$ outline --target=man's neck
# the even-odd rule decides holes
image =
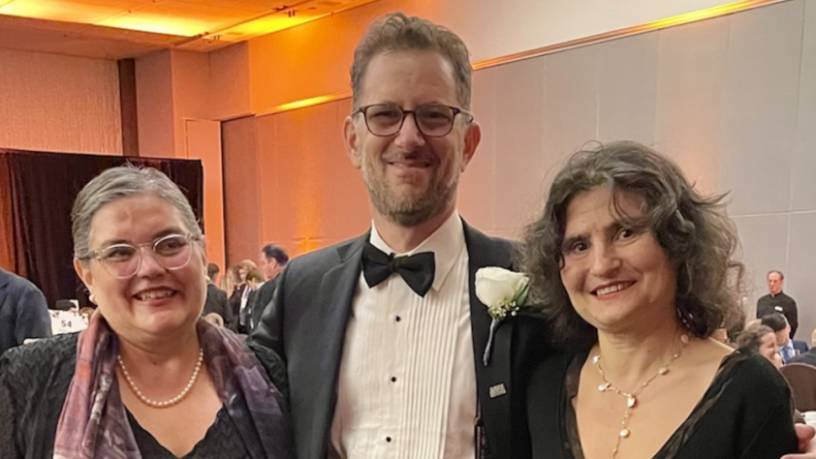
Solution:
[[[406,227],[392,221],[381,215],[375,211],[373,217],[374,224],[381,239],[390,247],[398,253],[405,253],[414,249],[441,227],[454,212],[454,207],[445,212],[417,225]]]

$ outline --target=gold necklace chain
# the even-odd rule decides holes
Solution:
[[[155,401],[148,398],[140,391],[131,377],[120,355],[117,355],[118,363],[122,371],[129,386],[140,401],[147,405],[158,408],[163,408],[175,405],[185,398],[193,386],[199,374],[203,360],[203,348],[200,348],[198,360],[193,373],[188,383],[180,394],[166,401]]]
[[[632,411],[637,405],[637,398],[646,387],[659,376],[667,374],[672,363],[679,358],[683,350],[690,340],[688,335],[685,334],[680,336],[681,347],[664,365],[660,367],[656,373],[640,385],[638,389],[631,393],[620,390],[615,387],[607,380],[603,369],[601,365],[601,356],[600,351],[593,357],[592,361],[598,370],[602,381],[598,388],[599,392],[612,392],[621,396],[627,399],[626,407],[621,425],[621,429],[617,435],[615,445],[612,451],[612,459],[616,458],[622,440],[628,438],[632,434],[628,427]]]

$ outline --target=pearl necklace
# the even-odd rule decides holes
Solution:
[[[203,348],[200,348],[198,360],[191,378],[183,390],[180,394],[166,401],[155,401],[148,398],[140,391],[131,377],[120,355],[117,355],[118,363],[122,371],[129,386],[141,402],[147,405],[158,408],[163,408],[175,405],[185,398],[193,386],[199,374],[203,359]]]
[[[603,383],[598,386],[599,392],[612,392],[626,398],[627,402],[620,430],[617,436],[615,445],[612,451],[612,459],[616,457],[622,440],[628,438],[632,434],[628,427],[632,411],[638,403],[637,398],[646,387],[659,376],[667,374],[672,363],[680,357],[682,351],[690,340],[688,335],[683,335],[679,338],[682,344],[680,348],[669,360],[666,364],[659,368],[657,372],[643,383],[638,389],[631,393],[620,390],[615,387],[606,379],[604,371],[601,365],[601,356],[600,352],[593,357],[592,361],[598,370]]]

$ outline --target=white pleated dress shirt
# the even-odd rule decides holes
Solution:
[[[330,436],[329,459],[475,459],[474,420],[476,416],[477,390],[470,318],[468,275],[468,255],[465,244],[463,225],[458,213],[454,213],[435,233],[406,255],[429,251],[435,254],[435,276],[431,289],[421,298],[396,273],[374,288],[368,287],[361,273],[353,300],[338,379],[338,394]],[[395,253],[380,237],[372,223],[370,242],[385,253]]]

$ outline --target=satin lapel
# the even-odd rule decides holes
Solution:
[[[313,445],[323,445],[323,451],[317,451],[315,457],[325,457],[328,436],[335,405],[337,379],[343,352],[345,334],[354,293],[361,271],[361,253],[364,242],[368,240],[370,234],[366,234],[345,247],[337,250],[341,262],[324,275],[318,294],[320,308],[316,308],[320,314],[313,323],[322,324],[321,330],[315,330],[315,339],[318,343],[315,354],[316,364],[310,367],[316,368],[315,381],[320,381],[323,388],[317,395],[320,399],[315,401],[316,415],[313,421]]]
[[[483,357],[487,345],[491,320],[486,307],[475,294],[475,275],[479,268],[494,266],[510,269],[512,264],[510,241],[492,239],[463,223],[469,258],[469,289],[471,312],[471,321],[478,392],[482,419],[486,432],[491,458],[512,458],[511,406],[512,392],[511,370],[512,326],[499,326],[494,337],[492,354],[489,365],[485,367]]]

